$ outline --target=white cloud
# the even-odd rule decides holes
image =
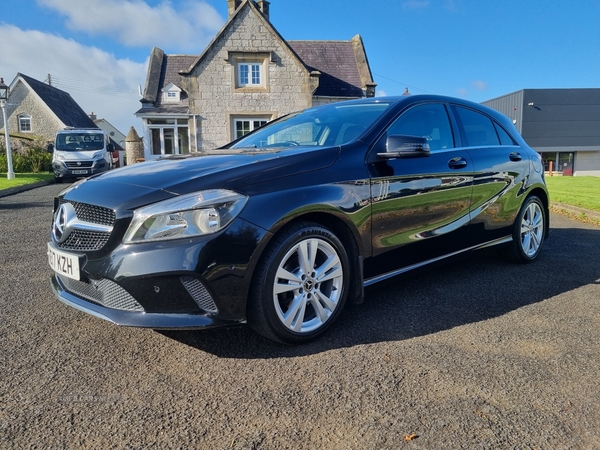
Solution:
[[[88,113],[94,112],[100,118],[104,118],[126,135],[131,125],[141,134],[141,122],[133,115],[140,107],[139,99],[134,96],[111,96],[88,91],[90,86],[104,87],[110,90],[127,90],[132,93],[137,92],[137,86],[145,82],[147,62],[139,63],[126,59],[118,59],[109,53],[94,47],[88,47],[71,40],[65,39],[58,36],[38,31],[24,31],[12,25],[0,25],[0,54],[2,58],[0,69],[0,74],[8,85],[19,72],[43,82],[49,73],[58,80],[76,80],[86,82],[82,86],[85,90],[72,89],[61,86],[59,88],[70,93],[77,103]]]
[[[67,18],[67,25],[70,29],[84,32],[94,36],[108,36],[117,40],[122,44],[130,47],[143,46],[158,46],[164,49],[175,49],[181,52],[200,53],[220,28],[224,22],[214,7],[203,1],[193,0],[184,0],[179,7],[175,7],[172,2],[164,1],[154,7],[141,0],[37,0],[39,4],[59,12]]]
[[[476,90],[479,91],[483,91],[488,89],[488,84],[481,80],[476,80],[472,82],[471,83],[471,87]]]
[[[456,91],[458,96],[463,97],[468,97],[469,92],[468,91],[467,89],[463,88],[458,88]]]
[[[388,95],[385,91],[381,90],[376,90],[376,97],[384,97]]]

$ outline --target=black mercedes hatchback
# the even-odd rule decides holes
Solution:
[[[526,263],[537,259],[549,229],[548,197],[540,156],[528,147],[507,117],[480,105],[452,98],[429,95],[355,100],[316,107],[282,117],[220,149],[137,164],[77,182],[59,194],[55,201],[48,257],[53,270],[52,287],[60,301],[119,325],[154,328],[203,328],[246,322],[260,334],[283,343],[303,343],[322,335],[335,322],[347,302],[363,301],[364,287],[420,267],[476,249],[497,245],[512,261]]]

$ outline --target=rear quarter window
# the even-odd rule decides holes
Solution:
[[[500,142],[501,145],[506,145],[510,146],[515,145],[514,141],[511,137],[498,123],[494,122],[494,125],[496,129]]]
[[[469,147],[484,146],[498,146],[500,142],[495,126],[491,119],[485,115],[473,110],[457,106],[455,107],[460,121],[462,134],[465,145]]]

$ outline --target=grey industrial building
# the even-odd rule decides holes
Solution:
[[[487,106],[499,111],[511,118],[516,127],[528,144],[542,155],[546,171],[567,175],[586,176],[600,176],[600,89],[594,88],[574,89],[525,89],[497,98],[482,103]]]

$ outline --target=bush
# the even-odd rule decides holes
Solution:
[[[34,141],[31,145],[26,145],[12,150],[12,155],[13,171],[16,173],[30,173],[51,172],[52,155],[46,151],[47,150]],[[3,144],[0,148],[0,172],[8,172],[8,167],[7,154]]]

